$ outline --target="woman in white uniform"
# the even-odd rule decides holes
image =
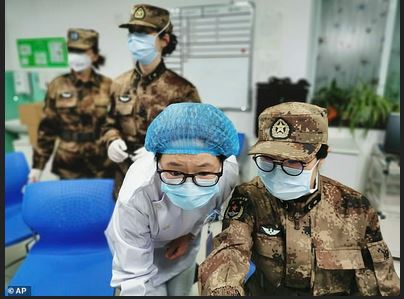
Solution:
[[[145,145],[146,151],[133,163],[125,177],[112,218],[106,231],[106,236],[113,254],[113,269],[111,286],[122,289],[120,295],[142,295],[173,296],[188,295],[193,283],[196,258],[199,249],[201,230],[203,225],[212,213],[220,211],[222,204],[231,193],[238,181],[238,166],[235,157],[239,147],[237,131],[232,123],[220,110],[209,104],[193,103],[180,103],[170,105],[157,116],[147,130]],[[137,173],[142,168],[142,174]]]

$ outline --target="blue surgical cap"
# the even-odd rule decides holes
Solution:
[[[153,153],[170,154],[193,154],[208,153],[216,156],[223,155],[227,157],[238,154],[239,145],[239,141],[237,132],[233,124],[230,120],[222,111],[210,104],[185,102],[168,105],[152,122],[147,129],[145,141],[145,149]]]

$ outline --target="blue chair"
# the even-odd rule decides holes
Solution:
[[[40,182],[28,185],[25,191],[23,205],[23,216],[28,225],[39,234],[40,239],[33,247],[8,286],[31,286],[31,295],[50,296],[73,296],[77,295],[110,296],[114,295],[114,289],[109,286],[112,275],[112,257],[104,233],[112,214],[114,208],[113,193],[113,180],[107,179],[83,179]]]
[[[33,233],[24,221],[22,215],[23,188],[26,184],[28,179],[29,167],[27,162],[23,153],[19,152],[14,152],[5,154],[5,246],[10,246],[33,236]]]

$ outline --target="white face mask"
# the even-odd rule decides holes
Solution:
[[[313,172],[320,160],[318,160],[311,170],[305,170],[298,176],[291,176],[285,173],[281,168],[281,166],[277,165],[275,167],[271,172],[265,172],[259,169],[258,168],[258,173],[267,190],[274,196],[282,200],[292,200],[313,192],[317,189],[311,189],[311,180]]]
[[[68,53],[68,61],[70,68],[74,70],[76,72],[80,72],[91,67],[92,63],[91,59],[87,54],[83,53]]]

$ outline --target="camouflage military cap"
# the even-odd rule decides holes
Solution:
[[[68,40],[67,44],[68,48],[72,48],[86,50],[91,48],[94,46],[98,47],[98,39],[99,33],[91,29],[71,28],[70,28],[67,35],[68,39]]]
[[[120,25],[119,28],[128,28],[134,25],[140,25],[153,28],[159,31],[165,27],[169,23],[171,24],[166,28],[165,32],[172,32],[173,27],[170,21],[170,15],[168,10],[150,5],[144,4],[138,4],[133,6],[131,13],[130,20],[126,23]]]
[[[311,104],[298,102],[286,102],[265,109],[259,116],[259,132],[258,141],[249,152],[250,155],[257,154],[264,154],[283,159],[292,159],[307,162],[312,160],[322,144],[327,144],[328,134],[328,122],[326,109]]]

